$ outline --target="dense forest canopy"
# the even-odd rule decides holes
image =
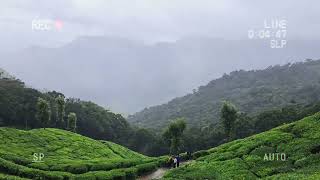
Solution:
[[[224,100],[230,101],[238,107],[240,111],[253,115],[261,111],[283,107],[288,105],[301,104],[307,104],[317,102],[320,98],[319,89],[320,91],[320,60],[315,61],[311,60],[305,60],[307,61],[291,64],[271,66],[263,70],[243,71],[245,70],[234,71],[208,83],[207,85],[201,86],[191,94],[182,97],[176,98],[165,104],[144,109],[144,110],[128,117],[128,121],[139,126],[154,129],[160,129],[166,127],[172,119],[184,117],[190,126],[202,127],[219,122],[219,110]]]

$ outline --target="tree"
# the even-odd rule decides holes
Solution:
[[[235,107],[232,103],[225,101],[221,109],[221,115],[222,123],[224,127],[225,131],[226,134],[228,139],[231,139],[232,135],[232,131],[234,127],[234,124],[237,118],[237,111]]]
[[[55,100],[57,105],[57,120],[56,125],[61,125],[59,126],[64,127],[63,124],[64,124],[65,108],[65,100],[63,96],[59,95]]]
[[[236,129],[236,132],[234,132],[235,137],[233,137],[237,139],[239,138],[243,138],[251,135],[254,134],[254,130],[255,126],[254,125],[255,123],[252,117],[248,116],[246,113],[242,112],[241,112],[237,114],[237,119],[234,124],[234,129]]]
[[[167,141],[170,147],[170,153],[173,154],[178,154],[181,146],[181,141],[183,133],[186,127],[186,124],[184,119],[182,118],[177,118],[176,120],[170,123],[170,124],[163,134],[164,139]]]
[[[129,138],[129,147],[134,150],[142,153],[150,155],[151,149],[154,145],[156,143],[157,139],[153,133],[148,130],[143,128],[138,128],[140,129],[134,129],[134,131]]]
[[[45,130],[45,126],[49,126],[48,125],[50,121],[51,112],[49,103],[46,100],[39,97],[38,100],[36,109],[37,109],[36,113],[36,117],[43,125]]]
[[[67,128],[74,132],[76,132],[77,122],[77,117],[75,113],[71,112],[68,114],[68,126]]]

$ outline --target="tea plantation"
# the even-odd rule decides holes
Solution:
[[[314,115],[293,123],[284,125],[266,132],[243,139],[230,142],[208,150],[200,151],[194,154],[196,161],[184,167],[168,171],[165,175],[164,179],[176,180],[181,179],[193,179],[191,180],[202,179],[281,179],[285,180],[290,179],[309,179],[320,180],[320,112]],[[276,159],[276,153],[281,153],[285,154],[285,159]],[[273,159],[272,154],[275,155]]]
[[[137,176],[153,170],[166,161],[167,157],[151,158],[132,151],[119,145],[105,141],[99,141],[88,138],[75,133],[63,130],[50,128],[42,129],[36,129],[27,131],[10,128],[0,128],[0,179],[114,179],[118,178],[133,179]],[[40,160],[40,153],[42,158]]]
[[[64,130],[50,128],[25,131],[11,128],[0,128],[0,179],[16,180],[25,179],[119,179],[134,179],[138,176],[144,174],[164,165],[168,157],[151,158],[140,154],[119,145],[106,141],[98,141]],[[320,113],[290,124],[286,124],[272,130],[243,139],[233,141],[208,150],[199,151],[193,154],[195,161],[183,167],[171,170],[166,173],[163,179],[175,180],[184,179],[259,179],[320,179]],[[277,158],[278,153],[284,155]],[[39,159],[41,152],[43,157]]]

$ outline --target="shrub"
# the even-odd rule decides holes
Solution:
[[[189,160],[193,157],[190,157],[186,154],[188,153],[183,153],[181,154],[180,155],[180,159],[183,161]]]
[[[8,175],[0,174],[0,180],[27,180],[27,179],[16,176]]]
[[[194,153],[193,153],[192,157],[193,155],[193,159],[196,159],[203,156],[209,155],[209,152],[205,150],[202,150],[198,151]]]
[[[78,180],[98,180],[115,179],[113,180],[119,179],[123,179],[125,180],[127,175],[126,173],[126,169],[113,169],[115,170],[105,171],[98,171],[90,172],[83,174],[77,175],[76,178]]]
[[[43,170],[49,170],[50,169],[48,165],[44,163],[40,162],[36,163],[33,163],[27,166],[29,167]]]
[[[53,171],[66,171],[68,166],[68,164],[56,164],[58,165],[54,165],[50,167],[50,170]]]
[[[148,163],[142,164],[135,166],[137,169],[137,174],[140,175],[144,174],[153,170],[157,168],[158,167],[158,163],[156,162],[152,162]]]
[[[9,174],[16,175],[22,177],[30,178],[35,179],[41,179],[57,180],[62,179],[60,180],[66,179],[70,179],[73,175],[69,173],[64,172],[60,172],[52,171],[50,172],[37,169],[34,169],[27,167],[15,164],[9,161],[0,158],[0,171],[5,172]]]
[[[71,165],[67,167],[67,171],[72,173],[75,174],[79,174],[83,173],[88,172],[88,166],[85,164],[73,164],[75,165]]]
[[[161,156],[163,157],[159,157],[157,162],[158,166],[162,167],[167,166],[169,166],[169,162],[168,162],[169,160],[169,156]]]
[[[122,168],[126,168],[130,167],[147,162],[149,162],[150,161],[145,161],[137,160],[133,159],[135,160],[123,160],[114,162],[100,163],[91,165],[90,170],[91,171],[95,171],[106,170],[104,171],[115,169]]]
[[[136,168],[127,168],[126,170],[125,168],[126,179],[135,179],[137,175],[138,171],[138,169]]]
[[[2,158],[6,160],[11,161],[17,164],[22,165],[27,165],[31,163],[32,163],[32,161],[22,157],[18,157],[15,155],[8,154],[5,154],[1,155],[1,159]]]
[[[105,170],[105,171],[110,170],[116,168],[116,165],[113,163],[103,163],[101,164],[94,164],[90,167],[90,171],[94,171]]]
[[[307,167],[308,165],[315,164],[320,164],[320,154],[312,154],[307,157],[302,158],[298,160],[294,163],[294,166],[297,168]]]

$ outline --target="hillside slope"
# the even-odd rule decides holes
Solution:
[[[202,86],[196,91],[183,97],[176,98],[166,104],[147,108],[140,112],[128,117],[128,121],[139,126],[157,129],[166,126],[170,120],[179,117],[185,117],[188,123],[194,126],[202,127],[212,123],[216,123],[219,119],[220,108],[223,100],[228,100],[235,104],[240,110],[250,114],[294,104],[307,104],[315,102],[320,99],[319,90],[320,92],[320,60],[316,61],[309,60],[302,63],[289,64],[281,66],[274,66],[263,70],[247,71],[235,71],[218,79],[212,81],[205,86]]]
[[[26,86],[25,83],[17,79],[0,78],[0,126],[20,128],[21,129],[26,129],[44,127],[44,126],[36,117],[36,106],[39,97],[45,99],[50,103],[51,117],[48,127],[56,127],[57,117],[57,109],[56,98],[60,95],[64,97],[64,94],[55,91],[45,92],[40,92],[39,90]],[[72,112],[77,114],[77,132],[82,135],[96,139],[102,139],[118,143],[123,145],[127,145],[128,137],[130,137],[130,133],[134,133],[128,122],[119,114],[114,113],[90,101],[84,101],[74,98],[65,98],[65,112],[66,116]]]
[[[32,178],[41,177],[47,179],[79,178],[90,179],[100,177],[126,176],[127,171],[131,175],[135,176],[139,171],[143,171],[150,166],[156,168],[159,158],[151,158],[132,151],[126,148],[111,142],[94,140],[74,133],[58,129],[49,128],[43,129],[36,129],[27,131],[10,128],[0,128],[0,173],[28,178]],[[41,160],[43,162],[32,162],[39,159],[34,158],[39,157],[39,153],[43,153],[44,156]],[[0,175],[0,178],[5,175]]]
[[[320,113],[313,115],[296,122],[284,125],[266,132],[243,139],[230,142],[209,150],[196,153],[195,156],[203,156],[185,167],[170,171],[165,175],[165,179],[254,179],[320,179]],[[277,160],[277,153],[284,154]],[[266,154],[267,158],[265,159]]]

